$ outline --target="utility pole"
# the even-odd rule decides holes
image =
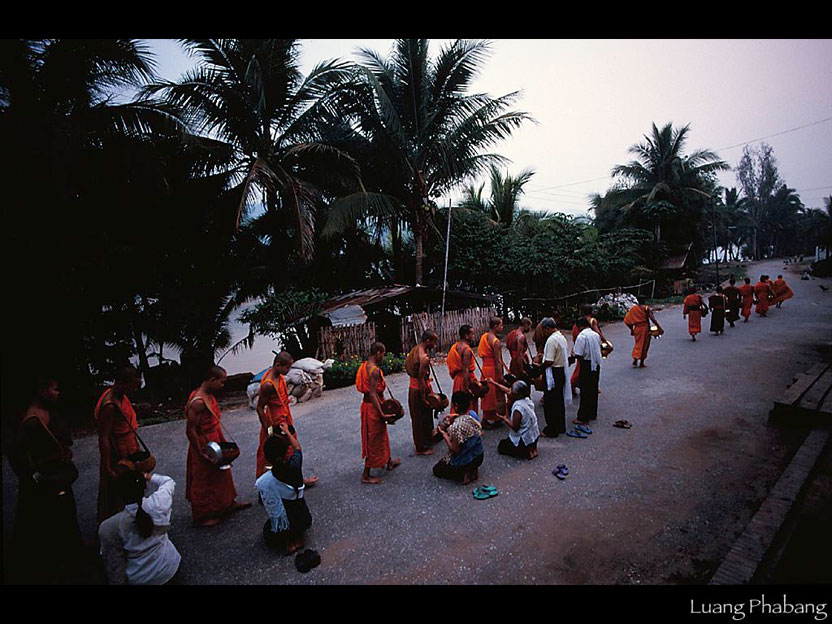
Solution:
[[[440,322],[440,343],[444,337],[443,331],[444,321],[445,302],[447,283],[448,262],[449,256],[449,248],[451,227],[452,211],[452,205],[449,198],[448,213],[448,220],[446,240],[445,259],[442,300]]]
[[[717,243],[717,239],[715,217],[715,203],[712,195],[710,199],[712,218],[712,226],[714,242],[714,250],[716,269],[716,278],[717,286],[721,285],[720,284],[719,273],[719,261]]]

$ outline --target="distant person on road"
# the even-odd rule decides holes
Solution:
[[[573,346],[572,352],[581,362],[581,375],[580,384],[581,388],[580,403],[576,418],[572,424],[585,425],[590,421],[597,418],[598,402],[598,388],[600,377],[602,353],[600,336],[592,330],[586,318],[582,317],[575,322],[581,330]]]
[[[691,287],[688,294],[683,302],[683,317],[688,318],[688,330],[693,342],[696,341],[696,334],[701,333],[701,322],[702,312],[705,305],[701,295],[698,294],[696,287]]]
[[[511,418],[501,417],[504,422],[509,426],[509,436],[499,441],[498,448],[498,454],[525,459],[533,459],[538,456],[537,446],[540,435],[537,418],[534,408],[534,404],[530,397],[530,385],[524,381],[515,381],[510,389],[488,378],[488,383],[503,393],[509,393],[513,401],[512,405]]]
[[[528,346],[526,334],[531,331],[532,325],[531,319],[525,317],[521,319],[520,324],[507,335],[506,340],[506,346],[510,354],[509,372],[519,379],[526,379],[526,372],[524,364],[530,364],[531,360],[528,351]]]
[[[736,282],[735,278],[732,275],[729,280],[729,286],[724,289],[723,293],[726,298],[726,309],[725,318],[729,323],[731,327],[735,326],[734,324],[739,318],[740,305],[742,297],[741,290],[735,286]]]
[[[591,329],[599,334],[602,341],[606,342],[606,339],[597,320],[592,314],[593,308],[592,304],[583,304],[581,307],[581,316],[587,320]],[[576,390],[580,388],[580,362],[577,361],[570,379],[571,390],[574,395]],[[573,344],[581,330],[576,324],[573,324],[572,333],[572,338]]]
[[[484,461],[484,450],[481,437],[482,428],[474,412],[470,411],[471,395],[464,391],[456,391],[451,398],[452,412],[438,425],[438,430],[448,447],[448,454],[439,461],[433,468],[433,474],[437,477],[457,481],[466,484],[478,478],[478,469]]]
[[[120,497],[115,485],[118,476],[117,469],[119,462],[140,450],[136,432],[138,425],[137,416],[128,395],[137,392],[141,387],[141,374],[134,367],[125,367],[117,373],[114,385],[103,392],[95,406],[94,415],[97,424],[100,456],[100,472],[97,519],[99,523],[122,509],[125,503]]]
[[[251,502],[236,502],[236,492],[230,467],[222,468],[211,460],[206,451],[206,446],[211,442],[219,444],[227,442],[222,430],[220,409],[215,395],[224,387],[227,377],[226,370],[218,366],[212,366],[206,373],[205,378],[198,388],[191,393],[185,407],[186,423],[186,435],[189,442],[186,465],[186,485],[185,496],[191,505],[193,521],[196,525],[204,527],[218,525],[222,517],[229,513],[250,507]]]
[[[755,310],[758,315],[762,317],[767,316],[767,312],[769,308],[770,302],[769,298],[774,296],[771,286],[768,281],[768,275],[762,275],[759,282],[754,285],[754,291],[756,303],[757,304]]]
[[[624,321],[625,325],[629,328],[634,339],[634,346],[631,356],[633,360],[632,366],[646,367],[645,362],[647,357],[652,335],[650,329],[650,322],[654,323],[662,334],[663,330],[653,314],[644,297],[639,297],[639,303],[630,308],[625,316]]]
[[[425,330],[421,337],[421,342],[414,347],[408,354],[405,361],[405,369],[409,377],[408,406],[411,418],[412,432],[416,455],[431,455],[435,452],[431,447],[433,443],[433,410],[428,403],[428,395],[433,393],[430,376],[430,351],[437,347],[439,340],[438,334],[432,330]]]
[[[482,375],[493,379],[502,384],[504,376],[504,365],[502,357],[502,345],[499,336],[503,329],[503,320],[499,317],[491,317],[489,324],[489,331],[483,334],[479,342],[477,352],[482,361]],[[502,426],[502,419],[498,416],[505,415],[506,405],[505,395],[496,391],[495,387],[490,384],[488,393],[481,400],[483,429],[492,429]]]
[[[122,499],[126,504],[123,510],[101,523],[98,530],[101,551],[108,583],[115,585],[161,585],[169,583],[173,580],[180,566],[181,556],[169,538],[175,481],[168,476],[130,471],[119,474],[116,484]]]
[[[751,284],[751,279],[748,277],[744,277],[744,284],[739,288],[741,296],[741,314],[744,318],[744,322],[748,322],[754,301],[754,288]]]
[[[255,484],[269,518],[264,522],[263,535],[268,546],[289,555],[304,547],[304,532],[312,525],[312,518],[304,497],[305,489],[302,473],[302,449],[298,441],[290,431],[286,423],[279,423],[278,434],[270,436],[264,444],[265,457],[272,466],[271,470],[267,471],[259,477]],[[289,454],[290,447],[294,452]]]
[[[556,321],[551,317],[547,317],[542,322],[548,334],[543,353],[543,365],[546,388],[544,392],[544,414],[546,425],[542,432],[545,437],[555,437],[566,431],[565,418],[567,403],[571,403],[572,398],[571,389],[567,381],[567,373],[569,365],[567,340],[558,329]]]
[[[793,297],[793,292],[784,279],[782,275],[778,275],[778,279],[773,282],[772,286],[775,297],[776,307],[781,308],[783,302]]]
[[[722,286],[717,286],[715,294],[711,295],[708,300],[708,306],[711,312],[710,331],[718,335],[724,333],[724,324],[727,306],[727,299],[724,294]]]
[[[473,349],[475,335],[472,325],[464,324],[459,329],[459,340],[453,344],[449,350],[446,362],[449,374],[453,382],[452,393],[463,391],[470,392],[472,384],[476,379],[475,373],[476,367]],[[477,413],[479,400],[472,396],[470,409]]]
[[[402,463],[400,459],[392,459],[387,428],[389,420],[382,410],[381,404],[384,399],[386,384],[381,368],[386,352],[385,344],[376,341],[371,347],[370,358],[359,367],[356,378],[356,388],[363,396],[360,411],[361,435],[361,454],[364,461],[364,470],[361,477],[361,483],[374,484],[381,484],[381,478],[372,476],[370,470],[385,468],[390,471]]]
[[[285,423],[292,434],[297,435],[294,425],[289,402],[289,396],[285,378],[294,362],[293,356],[286,351],[282,351],[275,356],[272,368],[267,371],[261,381],[256,410],[261,424],[260,437],[256,460],[256,479],[268,469],[264,451],[265,442],[271,434],[277,432],[280,424]],[[311,486],[319,480],[315,475],[304,480],[307,485]],[[289,454],[294,451],[290,447]]]

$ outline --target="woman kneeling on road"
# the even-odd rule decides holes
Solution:
[[[466,484],[478,478],[478,469],[484,458],[484,450],[481,437],[482,429],[475,412],[470,410],[471,396],[467,391],[457,391],[451,397],[452,413],[444,419],[437,428],[438,432],[444,439],[449,449],[448,454],[439,461],[433,468],[433,474],[438,477],[457,481]]]
[[[540,435],[537,418],[534,408],[534,404],[530,397],[530,388],[527,382],[518,381],[513,384],[510,389],[497,383],[490,379],[486,380],[504,392],[510,393],[509,398],[513,401],[511,410],[511,419],[501,416],[499,417],[510,426],[509,437],[500,441],[497,449],[499,454],[528,459],[532,459],[538,456],[537,443]]]

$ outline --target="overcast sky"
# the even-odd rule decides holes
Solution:
[[[734,168],[742,155],[743,144],[763,140],[773,147],[782,179],[797,190],[806,206],[823,208],[822,198],[832,194],[832,40],[575,40],[515,39],[491,41],[492,52],[472,90],[498,96],[521,89],[522,95],[515,108],[530,113],[538,123],[526,125],[493,150],[511,159],[508,171],[514,175],[526,167],[536,170],[520,205],[527,208],[577,214],[587,213],[589,193],[604,193],[609,186],[611,168],[633,159],[626,149],[651,131],[651,122],[660,127],[671,121],[676,126],[691,124],[685,152],[709,147]],[[354,52],[364,46],[388,55],[392,39],[336,40],[302,40],[302,69],[305,74],[319,61],[335,58],[357,62]],[[174,80],[194,64],[174,41],[150,40],[161,76]],[[720,175],[722,185],[737,186],[734,170]],[[432,40],[432,56],[449,40]]]

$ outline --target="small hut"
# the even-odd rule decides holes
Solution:
[[[669,284],[673,295],[678,295],[684,292],[686,279],[688,274],[696,271],[697,263],[692,241],[687,246],[684,252],[669,257],[662,262],[657,269],[659,277]]]

